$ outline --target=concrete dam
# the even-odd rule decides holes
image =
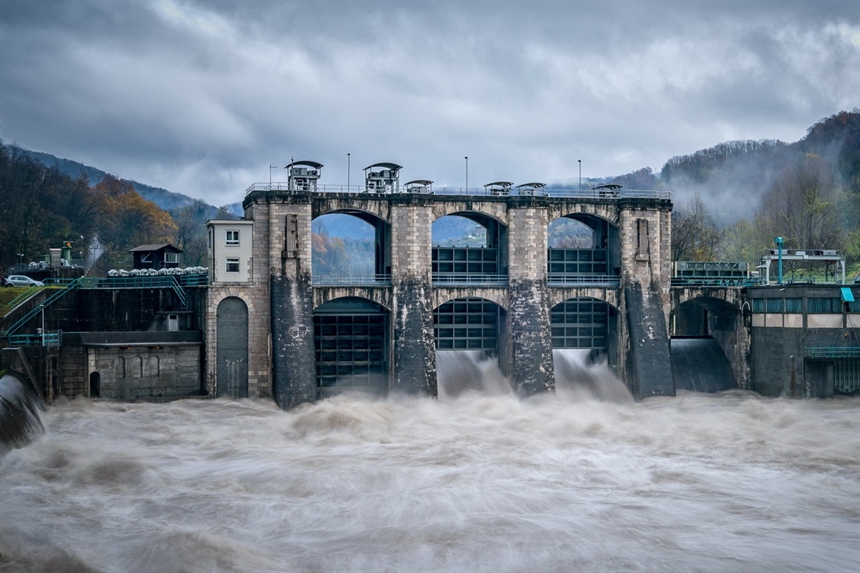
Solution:
[[[436,350],[478,350],[495,359],[519,396],[554,390],[553,350],[589,349],[606,361],[637,398],[674,394],[668,335],[671,201],[668,192],[620,190],[616,185],[600,189],[551,191],[536,183],[512,189],[510,183],[496,182],[475,190],[429,190],[429,181],[411,182],[401,189],[395,164],[372,165],[363,189],[322,188],[317,185],[319,163],[295,162],[287,185],[251,185],[243,202],[244,221],[210,221],[210,271],[205,339],[209,390],[212,395],[271,396],[285,409],[347,389],[437,395]],[[312,221],[327,214],[351,215],[372,226],[374,238],[374,269],[366,274],[314,274],[312,267]],[[433,222],[450,215],[465,218],[483,227],[486,239],[481,246],[434,246],[432,234]],[[583,224],[591,235],[589,248],[550,247],[548,226],[559,218]]]
[[[209,261],[205,272],[171,276],[80,277],[60,289],[37,288],[20,293],[20,302],[0,320],[4,368],[25,377],[46,405],[59,396],[86,396],[120,400],[166,400],[184,397],[264,397],[287,409],[351,389],[378,394],[442,395],[438,384],[465,355],[490,364],[518,396],[550,392],[583,368],[570,363],[570,357],[605,366],[638,399],[674,395],[676,390],[714,392],[737,387],[770,396],[821,397],[860,392],[860,284],[751,284],[746,262],[670,262],[671,199],[668,193],[605,187],[585,190],[549,189],[540,184],[490,183],[479,189],[433,189],[429,181],[412,181],[401,188],[394,163],[370,166],[364,186],[318,186],[319,163],[295,162],[288,183],[254,184],[246,191],[243,219],[208,221]],[[333,220],[362,226],[366,256],[359,268],[341,261],[327,267],[319,265],[320,239],[313,226]],[[472,227],[467,237],[437,231],[451,221]]]

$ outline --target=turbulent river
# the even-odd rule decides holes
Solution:
[[[0,462],[0,571],[115,571],[119,572],[224,571],[459,571],[463,572],[538,571],[847,571],[860,571],[860,398],[813,401],[770,399],[739,391],[632,402],[601,376],[591,375],[587,382],[526,400],[510,396],[499,379],[481,390],[468,381],[448,386],[439,399],[341,396],[284,413],[268,400],[184,400],[165,404],[125,403],[80,399],[52,405],[42,418],[47,432],[27,447],[9,452]],[[483,365],[454,365],[454,370],[482,369],[483,379],[495,379]]]

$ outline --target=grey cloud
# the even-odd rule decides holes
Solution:
[[[0,137],[11,142],[10,133],[42,145],[46,150],[129,177],[221,204],[239,200],[250,182],[268,180],[268,166],[299,157],[325,162],[324,183],[346,183],[346,153],[352,153],[352,183],[366,164],[389,159],[405,166],[403,177],[428,177],[440,184],[463,185],[466,155],[470,156],[470,186],[496,179],[574,181],[579,158],[586,177],[619,174],[648,166],[658,171],[667,159],[731,139],[798,139],[814,121],[860,104],[860,19],[854,2],[128,2],[62,2],[40,11],[40,3],[5,0],[0,6]]]

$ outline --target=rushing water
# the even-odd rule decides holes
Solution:
[[[500,391],[483,392],[472,382],[462,383],[435,399],[341,396],[284,413],[268,400],[192,400],[161,404],[131,404],[79,399],[54,405],[42,416],[47,433],[30,446],[8,453],[0,462],[0,571],[373,571],[686,571],[860,571],[860,398],[813,401],[767,399],[739,391],[632,402],[627,395],[602,388],[613,381],[601,371],[568,364],[572,376],[591,376],[587,384],[560,383],[559,393],[522,400]],[[463,364],[459,369],[476,367],[492,373],[487,364]]]

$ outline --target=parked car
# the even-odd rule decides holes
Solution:
[[[4,286],[21,286],[25,287],[36,286],[44,286],[43,282],[35,280],[27,276],[21,275],[10,275],[5,278],[4,282]]]

